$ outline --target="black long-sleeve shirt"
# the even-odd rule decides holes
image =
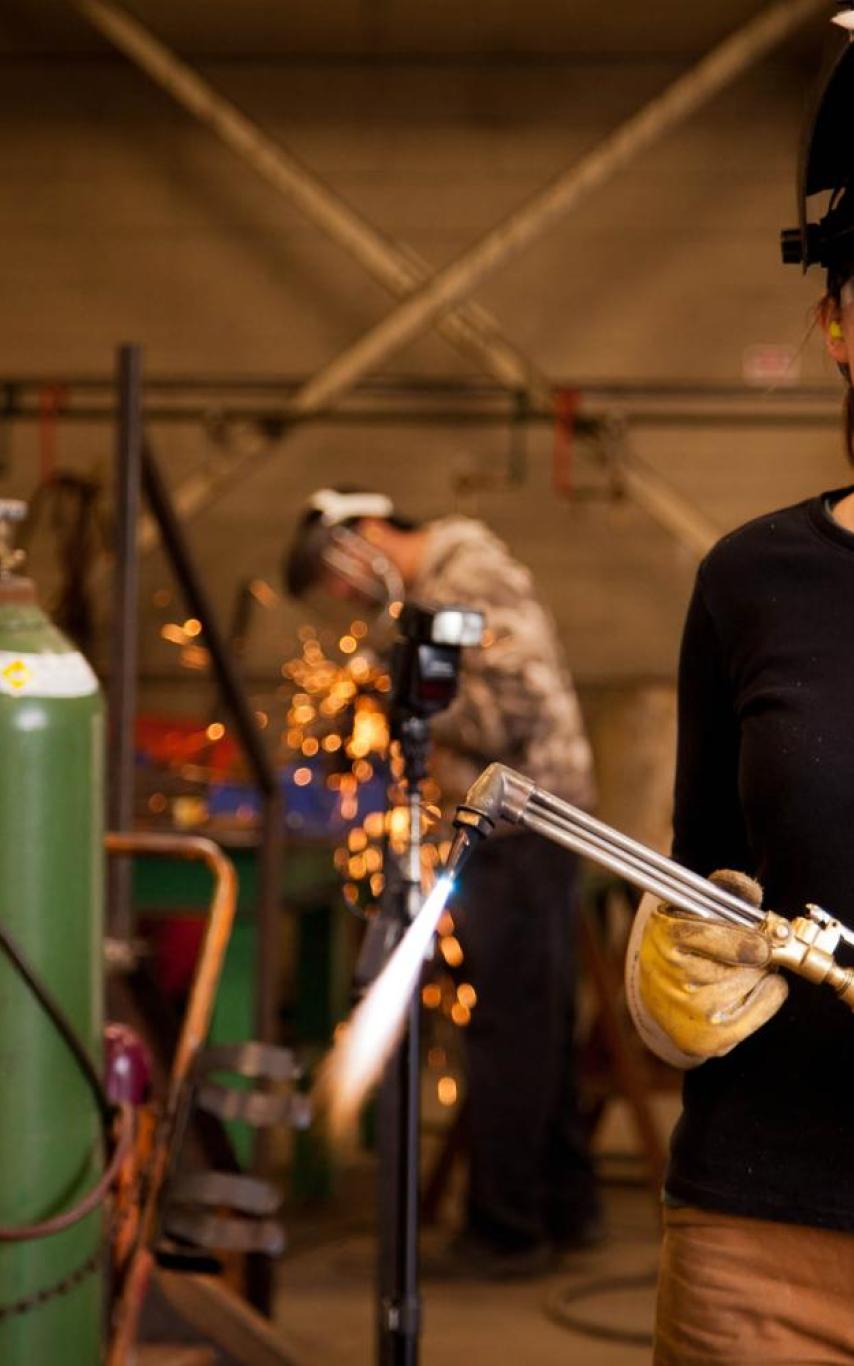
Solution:
[[[825,506],[851,491],[846,488],[760,518],[721,540],[702,564],[685,626],[679,681],[679,738],[674,821],[674,858],[704,875],[724,866],[756,875],[766,889],[765,906],[791,916],[816,901],[854,929],[854,536],[835,522]],[[676,1199],[720,1211],[854,1231],[854,1014],[827,989],[790,977],[790,996],[776,1017],[725,1057],[707,1062],[684,1078],[684,1111],[674,1134],[667,1190]]]

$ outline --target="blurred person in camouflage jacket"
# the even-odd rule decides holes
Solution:
[[[470,1171],[465,1227],[432,1268],[437,1273],[508,1277],[546,1270],[558,1250],[590,1244],[600,1233],[599,1202],[578,1116],[573,1070],[576,865],[574,856],[526,831],[511,830],[477,848],[464,872],[454,915],[477,1002],[466,1034]],[[285,582],[293,597],[317,588],[336,598],[378,604],[405,598],[426,606],[461,605],[485,613],[484,646],[463,651],[458,695],[449,710],[433,719],[434,773],[450,810],[490,761],[506,763],[577,806],[590,807],[595,796],[591,754],[576,696],[551,616],[536,597],[531,575],[482,522],[455,515],[420,524],[400,515],[384,494],[326,488],[308,500],[285,560]]]

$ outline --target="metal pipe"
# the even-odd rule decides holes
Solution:
[[[749,918],[762,921],[763,914],[747,903],[685,867],[602,822],[588,813],[574,807],[540,788],[535,788],[522,819],[523,824],[527,822],[529,812],[542,811],[548,821],[572,832],[576,831],[605,850],[614,850],[638,866],[667,879],[671,885],[680,884],[690,894],[705,900],[718,913],[743,920],[745,909],[754,912]]]
[[[281,798],[277,784],[263,795],[258,853],[258,895],[256,961],[256,992],[255,1028],[257,1037],[263,1041],[274,1041],[277,1033],[276,1026],[279,979],[279,955],[272,950],[279,941],[279,923],[278,912],[282,873],[282,844],[281,833],[282,819]]]
[[[596,838],[562,825],[552,818],[533,814],[527,814],[522,823],[524,827],[605,867],[631,884],[662,898],[668,903],[708,921],[724,919],[736,924],[755,926],[761,924],[763,917],[761,913],[750,915],[747,903],[742,908],[742,913],[735,913],[726,906],[720,905],[711,897],[696,895],[680,882],[660,873],[651,865],[645,865],[630,856],[609,848]]]
[[[575,376],[554,380],[546,408],[526,410],[552,415],[552,397],[567,389],[578,391],[585,400],[598,399],[623,405],[629,401],[718,402],[785,404],[813,401],[838,405],[839,385],[802,384],[766,389],[731,383],[671,380],[661,381],[605,381]],[[473,397],[516,400],[504,386],[484,378],[457,375],[383,374],[364,376],[353,388],[354,393],[408,398],[414,395],[440,398]],[[307,382],[307,375],[268,374],[254,375],[149,375],[145,377],[145,393],[231,392],[244,393],[259,391],[280,395],[293,393]],[[68,406],[74,392],[115,394],[115,375],[50,375],[0,376],[0,393],[3,397],[3,416],[17,413],[21,395],[30,392],[37,395],[47,388],[61,387],[66,396],[56,415],[60,418],[76,410]],[[203,411],[210,413],[210,404]]]
[[[530,410],[521,417],[508,408],[412,407],[356,407],[306,415],[299,425],[323,424],[335,427],[364,426],[460,426],[508,428],[514,426],[554,426],[554,415],[550,411]],[[783,409],[736,410],[661,410],[653,408],[624,409],[622,415],[635,428],[705,428],[738,427],[770,429],[781,428],[839,428],[838,404],[832,410],[791,412]],[[145,421],[160,424],[203,424],[211,418],[210,406],[163,407],[148,403],[144,408]],[[262,425],[277,424],[283,429],[291,422],[281,407],[248,407],[217,409],[217,416],[226,422],[242,422]],[[114,421],[115,410],[101,406],[79,406],[63,414],[63,421],[91,423]],[[640,485],[660,478],[633,453],[628,466],[635,468]],[[41,419],[36,407],[22,407],[2,419],[6,421],[37,421]],[[592,423],[608,415],[586,408],[582,415]],[[633,483],[630,489],[625,475],[626,490],[640,505],[641,499]],[[664,525],[664,512],[654,518]],[[695,510],[696,518],[704,518],[700,510]],[[622,463],[619,468],[625,473],[628,465]]]
[[[137,532],[140,496],[142,439],[141,347],[128,344],[118,348],[116,382],[118,403],[118,422],[115,471],[114,595],[109,692],[109,720],[108,823],[115,829],[131,829],[134,819],[135,738],[137,670],[138,547]],[[108,866],[108,923],[110,936],[126,945],[132,937],[131,868],[129,859],[114,859]]]
[[[469,410],[454,407],[418,408],[348,408],[330,413],[312,413],[300,422],[345,429],[363,426],[427,426],[461,428],[507,429],[517,426],[554,426],[552,413],[526,413],[522,419],[507,410]],[[788,413],[781,411],[762,413],[673,413],[669,411],[643,410],[631,417],[633,428],[683,429],[687,428],[808,429],[839,429],[839,413]],[[677,496],[682,507],[691,508],[690,517],[698,526],[709,525],[705,515],[669,488],[665,494],[655,492],[664,481],[634,454],[618,464],[624,490],[667,531],[675,531],[666,507],[659,507],[659,497],[671,504]],[[176,426],[203,423],[210,418],[210,408],[160,408],[149,404],[145,408],[145,421]],[[226,410],[220,415],[228,422],[266,423],[272,420],[287,425],[282,413],[270,408],[245,407]],[[76,408],[63,416],[71,422],[112,422],[115,415],[111,407]],[[20,410],[4,421],[38,422],[37,410]],[[590,413],[590,421],[596,421],[598,415]]]
[[[476,840],[490,834],[500,819],[517,824],[593,860],[637,886],[682,909],[706,919],[723,920],[752,927],[767,926],[770,920],[781,924],[780,918],[746,901],[549,792],[508,766],[493,762],[479,777],[458,809],[454,823],[458,832],[449,855],[445,872],[456,878]],[[819,907],[807,907],[814,930],[832,922],[834,935],[854,947],[854,931],[835,921]],[[846,993],[854,980],[846,978],[844,984]]]
[[[203,837],[147,832],[116,832],[105,835],[105,846],[113,861],[136,853],[203,861],[214,876],[214,888],[205,935],[196,964],[191,990],[172,1064],[164,1109],[158,1126],[156,1142],[145,1173],[144,1194],[135,1244],[129,1255],[111,1325],[111,1339],[107,1356],[108,1366],[125,1366],[132,1354],[140,1312],[154,1262],[152,1249],[156,1237],[161,1193],[175,1157],[175,1141],[180,1131],[187,1099],[187,1083],[208,1032],[215,999],[236,910],[237,880],[233,864],[214,842]]]
[[[456,877],[476,839],[489,834],[500,820],[527,828],[609,868],[619,876],[703,918],[727,919],[743,924],[760,924],[764,918],[762,911],[698,875],[537,786],[527,777],[503,764],[493,763],[481,774],[458,809],[454,823],[459,832],[450,853],[446,870],[450,876]]]
[[[193,983],[174,1056],[166,1106],[166,1118],[173,1116],[182,1090],[197,1055],[206,1040],[218,984],[236,910],[237,882],[234,864],[214,841],[202,836],[179,835],[163,832],[109,832],[104,837],[105,847],[114,864],[119,857],[145,855],[204,862],[214,878],[214,891],[208,913],[208,923],[194,974]]]
[[[254,1029],[257,1039],[273,1043],[277,1037],[277,1013],[280,979],[280,955],[276,950],[280,940],[278,916],[282,873],[282,813],[280,792],[276,784],[272,791],[263,792],[257,858],[257,894],[256,917]],[[270,1317],[273,1304],[273,1268],[269,1257],[260,1253],[250,1253],[246,1258],[244,1282],[247,1299],[259,1314]],[[252,1169],[260,1175],[269,1172],[274,1161],[269,1132],[259,1128],[254,1135],[252,1151]]]
[[[485,235],[327,365],[295,397],[292,404],[299,414],[333,405],[365,373],[410,342],[442,312],[458,304],[492,272],[521,251],[584,198],[612,178],[671,129],[683,121],[826,6],[824,0],[778,0],[722,42],[592,150]]]

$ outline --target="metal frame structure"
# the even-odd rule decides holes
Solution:
[[[833,384],[788,385],[764,389],[745,384],[665,381],[609,382],[574,377],[554,381],[542,402],[530,400],[523,390],[509,390],[495,381],[446,375],[367,376],[354,386],[346,402],[333,411],[294,415],[290,398],[307,382],[306,376],[283,374],[146,375],[142,412],[146,421],[166,424],[211,423],[212,419],[269,422],[272,429],[315,423],[365,423],[508,425],[514,423],[551,426],[562,419],[555,405],[560,396],[570,392],[578,398],[578,416],[593,420],[616,414],[633,426],[654,426],[735,423],[763,426],[837,423],[839,388]],[[116,376],[64,376],[59,384],[55,374],[0,375],[0,429],[13,421],[34,422],[44,419],[40,396],[60,386],[63,393],[51,413],[55,421],[115,421]]]
[[[701,107],[825,7],[825,0],[775,0],[610,134],[602,142],[436,274],[407,246],[395,246],[295,157],[263,131],[113,0],[68,0],[79,14],[209,129],[256,172],[402,300],[393,311],[300,387],[290,404],[290,420],[329,410],[368,372],[431,325],[506,387],[546,404],[552,387],[538,366],[502,334],[495,320],[464,301],[490,273],[519,253],[582,200]],[[708,547],[709,525],[701,512],[673,490],[665,488],[653,471],[637,462],[625,481],[626,490],[645,511],[699,555]],[[257,455],[244,454],[184,483],[175,492],[175,507],[182,518],[192,517],[218,497],[222,489],[258,465]],[[140,527],[141,550],[148,550],[154,542],[151,526]]]
[[[213,841],[202,837],[146,832],[106,833],[104,846],[111,857],[109,865],[140,855],[203,861],[215,878],[205,935],[199,954],[188,1003],[176,1046],[157,1130],[157,1140],[140,1185],[144,1193],[134,1234],[125,1251],[125,1260],[121,1268],[121,1287],[112,1314],[110,1347],[107,1356],[109,1366],[123,1366],[133,1356],[141,1310],[154,1264],[163,1189],[176,1160],[176,1149],[185,1120],[193,1069],[206,1040],[236,910],[237,880],[233,864]]]
[[[298,376],[266,376],[233,378],[222,376],[155,377],[147,380],[143,414],[147,423],[214,425],[226,432],[240,424],[256,427],[269,451],[294,424],[317,422],[339,425],[425,425],[505,428],[511,439],[508,480],[518,477],[519,452],[526,428],[541,426],[561,427],[560,398],[567,393],[577,396],[571,430],[605,438],[612,484],[696,556],[704,555],[720,535],[720,527],[629,447],[631,430],[646,427],[740,426],[775,428],[838,428],[838,394],[827,386],[792,386],[765,393],[743,386],[720,384],[564,384],[554,387],[545,403],[532,404],[522,391],[509,392],[496,382],[437,377],[372,378],[360,381],[342,408],[293,417],[289,399],[305,382]],[[57,420],[73,422],[114,421],[113,379],[81,377],[63,381],[64,399],[54,414]],[[55,377],[0,377],[1,423],[40,420],[39,394],[56,386]],[[215,475],[218,496],[241,477],[245,462],[220,456]],[[135,545],[140,555],[159,543],[160,532],[153,516],[140,517]],[[184,487],[210,488],[210,475],[203,465]],[[168,497],[178,527],[182,519],[179,489]]]
[[[259,1313],[213,1276],[162,1270],[155,1261],[162,1190],[174,1168],[187,1114],[190,1086],[209,1030],[212,1011],[236,911],[237,883],[233,864],[213,841],[203,837],[150,832],[106,833],[105,842],[110,867],[118,861],[141,855],[202,861],[214,876],[214,886],[204,941],[198,957],[192,988],[173,1054],[153,1148],[149,1151],[145,1143],[129,1158],[124,1172],[130,1190],[140,1189],[144,1195],[135,1216],[117,1228],[113,1249],[115,1297],[112,1308],[107,1359],[110,1366],[125,1366],[134,1357],[141,1310],[152,1278],[184,1317],[202,1331],[204,1336],[251,1366],[296,1366],[299,1357]]]
[[[224,702],[234,721],[235,731],[262,799],[261,831],[258,851],[259,869],[259,892],[257,914],[257,936],[255,1030],[261,1042],[272,1042],[275,1030],[275,955],[270,951],[276,926],[281,864],[280,797],[276,775],[213,605],[191,553],[150,443],[144,442],[142,453],[142,485],[148,504],[159,529],[167,559],[184,594],[191,613],[202,623],[202,636],[209,653],[212,670]]]
[[[135,531],[141,490],[144,494],[168,561],[192,613],[200,622],[215,682],[234,721],[235,731],[263,801],[259,850],[258,958],[257,965],[256,1031],[261,1042],[272,1042],[275,1016],[275,984],[271,976],[273,956],[266,949],[276,921],[280,860],[280,799],[276,775],[211,600],[195,563],[151,444],[144,434],[145,414],[142,401],[142,367],[140,347],[124,345],[119,352],[118,395],[119,434],[116,467],[116,608],[111,655],[110,706],[111,734],[109,783],[111,819],[115,829],[128,829],[132,826],[133,740],[136,687],[136,627],[138,567],[138,544]],[[116,905],[111,928],[117,939],[128,940],[131,931],[128,907]]]
[[[115,383],[118,401],[117,439],[115,469],[114,608],[108,706],[110,744],[109,748],[108,821],[112,830],[131,831],[134,823],[134,732],[138,673],[137,654],[138,558],[136,552],[136,530],[139,511],[142,447],[141,351],[137,345],[122,345],[118,351]],[[112,938],[128,948],[132,932],[131,887],[131,865],[128,857],[113,858],[108,865],[108,929]]]
[[[139,544],[136,532],[140,490],[144,492],[168,560],[193,615],[200,621],[215,680],[233,720],[235,731],[263,801],[258,852],[258,896],[256,913],[255,1034],[263,1044],[275,1041],[277,955],[274,951],[281,876],[281,802],[276,775],[212,603],[198,571],[150,442],[145,438],[142,399],[142,353],[138,346],[123,346],[119,351],[118,396],[116,586],[110,689],[109,805],[111,817],[120,818],[119,830],[129,830],[133,823],[133,766],[136,683],[136,629]],[[122,858],[111,880],[111,929],[118,947],[117,961],[132,961],[129,863]],[[271,1288],[270,1270],[265,1258],[249,1256],[249,1292],[256,1307],[269,1311]],[[266,1143],[258,1137],[254,1164],[259,1171],[266,1169]]]

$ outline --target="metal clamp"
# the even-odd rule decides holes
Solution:
[[[194,1099],[196,1105],[223,1120],[238,1120],[257,1128],[270,1127],[281,1123],[298,1129],[307,1129],[311,1117],[308,1097],[293,1088],[303,1073],[291,1050],[257,1042],[248,1042],[240,1045],[220,1045],[206,1049],[199,1057],[196,1068],[196,1089]],[[215,1074],[257,1081],[266,1087],[271,1084],[278,1089],[242,1089],[223,1080],[209,1080]]]

